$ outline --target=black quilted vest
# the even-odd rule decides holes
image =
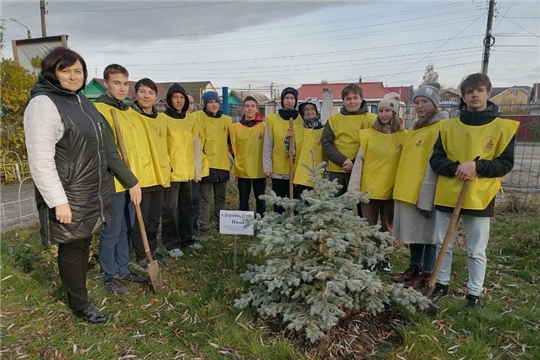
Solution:
[[[62,244],[89,237],[101,231],[104,223],[112,224],[112,211],[107,179],[107,167],[104,142],[105,136],[104,120],[92,103],[83,95],[64,90],[50,83],[40,76],[31,93],[32,97],[40,95],[46,95],[53,101],[58,110],[65,128],[63,136],[56,145],[55,160],[57,171],[68,200],[72,214],[72,222],[68,224],[62,224],[57,221],[55,215],[55,209],[49,209],[36,187],[36,199],[41,227],[40,231],[42,239],[45,244]]]

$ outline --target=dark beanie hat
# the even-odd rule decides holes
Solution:
[[[206,107],[207,103],[212,100],[217,100],[219,103],[219,96],[217,92],[211,91],[207,91],[209,92],[204,93],[202,97],[203,103],[203,107],[207,108]]]
[[[291,94],[293,95],[295,99],[295,103],[294,108],[296,108],[298,101],[298,91],[295,89],[291,87],[288,87],[284,89],[281,94],[281,103],[283,104],[284,99],[287,94]]]

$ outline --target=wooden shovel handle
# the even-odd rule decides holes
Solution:
[[[294,143],[294,135],[289,137],[289,147],[288,151],[289,163],[289,198],[292,199],[294,198],[294,185],[293,181],[294,173],[294,153],[293,149]],[[294,129],[294,119],[291,117],[289,120],[289,129],[292,130]]]

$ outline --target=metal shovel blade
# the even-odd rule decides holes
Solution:
[[[159,266],[159,264],[156,260],[152,260],[148,265],[148,269],[150,277],[151,282],[154,290],[156,293],[161,291],[164,287],[162,276]]]

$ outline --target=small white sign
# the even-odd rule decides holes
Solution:
[[[247,223],[245,217],[254,218],[254,211],[238,211],[220,210],[220,234],[237,235],[253,235],[254,233],[253,225]]]

